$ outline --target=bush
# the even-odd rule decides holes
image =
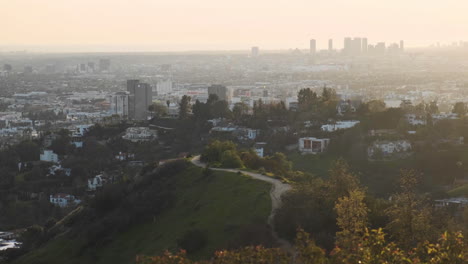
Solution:
[[[177,243],[180,248],[185,250],[190,254],[195,252],[201,249],[206,245],[208,240],[206,234],[201,230],[197,229],[193,229],[185,233],[181,238],[177,240]]]
[[[243,164],[239,156],[236,152],[237,151],[230,150],[226,150],[228,151],[224,151],[221,158],[221,163],[222,167],[227,168],[239,168],[243,167]]]

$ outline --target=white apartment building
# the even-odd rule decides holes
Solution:
[[[298,147],[299,151],[303,154],[316,154],[325,152],[325,151],[329,144],[330,140],[330,139],[326,138],[320,139],[313,137],[306,137],[304,138],[300,138],[299,141]]]
[[[40,154],[40,160],[42,161],[49,162],[58,163],[59,159],[58,160],[58,155],[56,154],[51,150],[44,150],[42,154]]]

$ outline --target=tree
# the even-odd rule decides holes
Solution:
[[[158,118],[167,115],[168,110],[166,106],[160,103],[153,103],[148,107],[148,111],[150,111],[153,117],[154,116]]]
[[[386,103],[381,100],[372,100],[367,103],[369,111],[373,113],[377,112],[381,112],[385,111],[386,107]]]
[[[201,156],[201,160],[204,162],[211,163],[220,163],[221,161],[222,156],[225,151],[236,151],[236,146],[233,142],[229,141],[220,141],[216,140],[206,146]]]
[[[306,89],[301,89],[298,93],[298,100],[299,110],[302,111],[309,111],[315,109],[317,109],[318,103],[319,102],[317,94],[309,88],[304,88]]]
[[[456,102],[453,108],[452,112],[456,114],[461,118],[465,116],[467,112],[467,107],[465,103],[461,102]]]
[[[239,168],[243,167],[243,164],[239,156],[235,150],[227,150],[223,152],[221,158],[221,166],[225,168]]]
[[[190,110],[190,105],[191,97],[186,95],[184,95],[181,100],[179,104],[179,119],[185,119],[188,117]]]
[[[219,117],[222,118],[230,118],[232,114],[229,108],[229,106],[227,102],[223,100],[219,101],[216,101],[210,108],[211,116],[215,118]]]
[[[244,103],[240,102],[241,103],[236,103],[233,108],[232,112],[234,120],[238,121],[237,122],[241,121],[244,116],[248,114],[249,110],[249,106]]]
[[[24,141],[15,146],[15,150],[19,157],[22,162],[32,161],[36,161],[39,160],[40,153],[40,149],[38,145],[35,143],[31,141]]]
[[[437,114],[439,113],[439,109],[437,103],[437,101],[431,101],[430,103],[426,105],[426,112],[430,114]]]
[[[335,205],[335,210],[337,214],[337,225],[340,230],[336,234],[336,245],[340,248],[341,258],[345,259],[345,263],[349,262],[352,263],[358,263],[359,259],[355,258],[362,237],[366,230],[368,219],[367,220],[368,210],[366,204],[364,203],[365,193],[362,191],[357,189],[351,191],[348,196],[346,196],[339,198]]]
[[[359,180],[356,175],[351,172],[348,163],[344,159],[340,158],[334,162],[329,172],[329,176],[330,194],[335,200],[341,197],[350,195],[351,191],[355,190],[359,188]]]
[[[392,205],[385,211],[390,220],[387,228],[398,243],[405,248],[409,248],[431,237],[431,211],[429,207],[423,203],[422,199],[419,198],[416,193],[416,187],[419,182],[419,177],[414,170],[402,170],[399,181],[400,187],[400,192],[392,196]]]

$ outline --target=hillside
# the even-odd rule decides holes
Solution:
[[[89,217],[88,207],[52,229],[61,231],[43,246],[18,259],[13,263],[131,263],[138,254],[156,255],[162,253],[165,249],[176,250],[181,243],[193,248],[189,254],[192,258],[198,259],[210,256],[215,249],[241,245],[244,243],[242,237],[253,230],[267,230],[265,226],[271,207],[271,201],[269,195],[270,185],[235,173],[221,172],[206,173],[203,169],[184,163],[185,168],[173,174],[174,169],[159,172],[150,177],[166,178],[156,184],[144,181],[131,189],[121,201],[119,206],[96,218]],[[168,205],[155,207],[164,208],[156,215],[142,214],[143,221],[136,220],[131,216],[128,222],[123,221],[129,217],[122,208],[139,207],[146,199],[141,202],[136,198],[132,198],[136,193],[159,192],[162,185],[175,191],[162,197],[172,201]],[[96,228],[89,221],[103,223],[105,232]],[[160,196],[155,196],[155,205],[161,204]],[[263,236],[267,242],[269,232],[265,231]],[[134,204],[128,204],[128,200],[138,202]],[[125,224],[117,223],[120,218]],[[131,213],[138,218],[140,214]],[[257,233],[255,237],[263,237]]]

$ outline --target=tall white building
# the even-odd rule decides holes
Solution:
[[[157,94],[155,95],[165,95],[171,93],[173,90],[173,82],[172,80],[168,78],[169,79],[159,79],[156,84],[155,90],[153,91]]]
[[[259,56],[259,47],[255,46],[251,48],[251,57],[255,57]]]
[[[128,104],[129,94],[126,92],[117,92],[110,96],[110,113],[114,115],[118,115],[124,117],[128,117]]]
[[[316,41],[315,39],[311,39],[310,42],[310,53],[311,55],[315,55],[316,53]]]

